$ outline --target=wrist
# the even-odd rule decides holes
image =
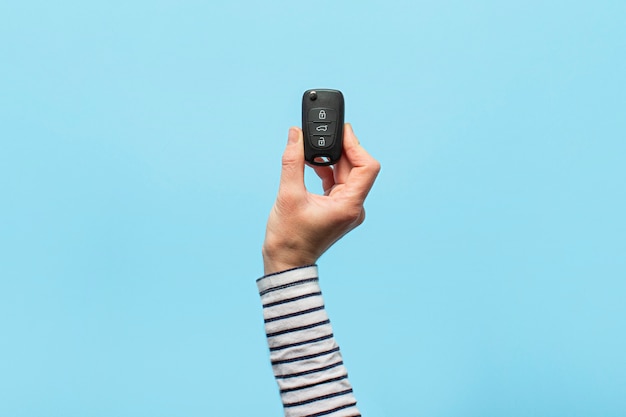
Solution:
[[[317,257],[313,256],[295,248],[291,248],[287,245],[269,244],[267,242],[263,245],[262,250],[264,269],[264,274],[266,275],[313,264],[317,261]]]

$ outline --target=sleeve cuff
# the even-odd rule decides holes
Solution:
[[[294,268],[266,275],[260,278],[256,281],[259,292],[263,293],[272,288],[286,286],[303,280],[312,279],[317,279],[318,275],[318,269],[317,265],[307,265],[300,267]]]

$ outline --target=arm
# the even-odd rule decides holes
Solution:
[[[279,386],[286,417],[314,417],[318,416],[349,417],[360,416],[347,374],[326,313],[318,281],[318,271],[314,263],[330,246],[351,230],[363,222],[365,215],[363,203],[381,167],[360,145],[349,124],[344,129],[344,155],[335,167],[313,167],[322,181],[324,195],[309,194],[304,185],[304,157],[301,129],[290,129],[288,143],[284,153],[280,186],[276,202],[269,217],[263,251],[265,275],[257,281],[263,305],[266,331],[274,374]]]

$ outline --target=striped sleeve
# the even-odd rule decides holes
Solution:
[[[361,417],[356,402],[340,352],[334,338],[331,325],[325,310],[323,300],[318,281],[317,267],[313,265],[268,275],[257,280],[258,287],[263,307],[265,326],[273,371],[278,385],[285,412],[285,417]]]

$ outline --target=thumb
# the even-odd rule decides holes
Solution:
[[[289,129],[288,142],[282,157],[282,169],[280,183],[280,192],[296,193],[305,192],[304,179],[304,155],[303,134],[301,129],[294,127]]]

